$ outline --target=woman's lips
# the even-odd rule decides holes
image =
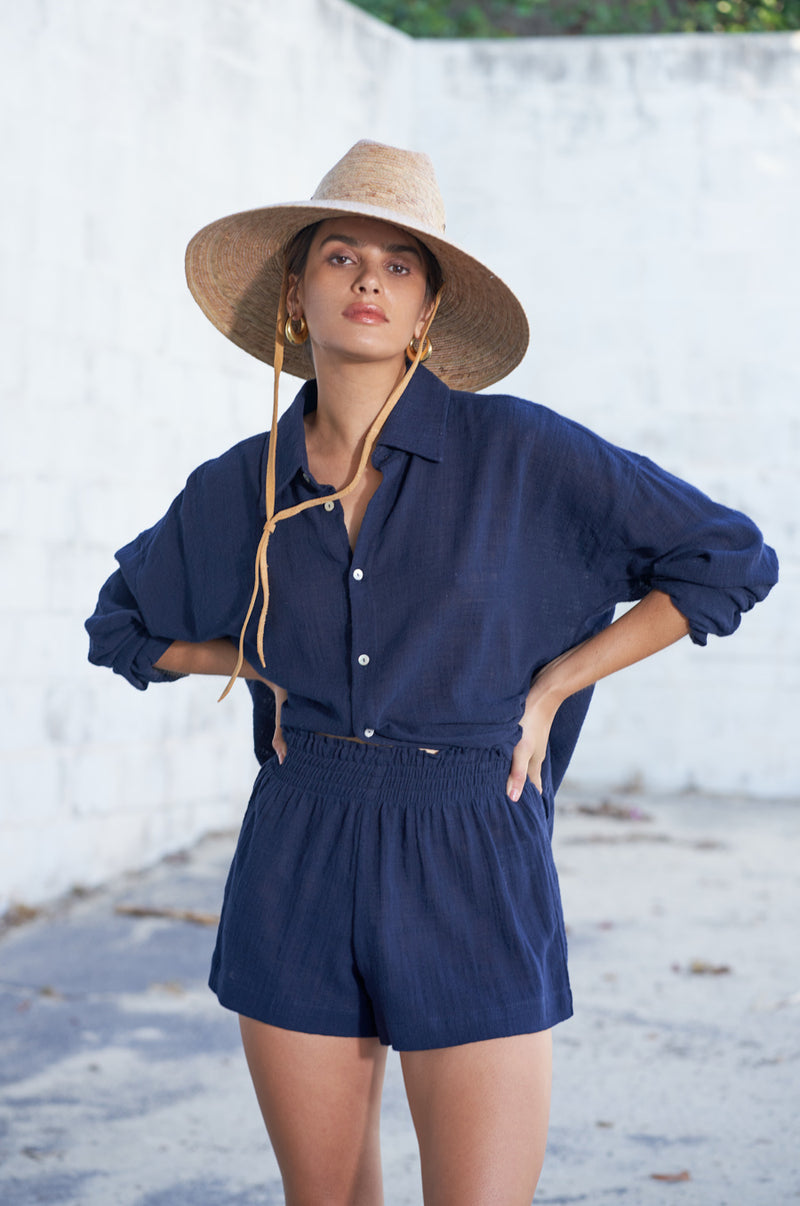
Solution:
[[[383,310],[380,306],[361,303],[354,303],[346,308],[343,312],[343,316],[352,321],[369,324],[377,324],[387,322],[388,320]]]

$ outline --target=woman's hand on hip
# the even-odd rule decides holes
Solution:
[[[287,747],[282,733],[281,720],[282,707],[287,697],[287,691],[268,680],[263,679],[272,691],[275,699],[275,728],[273,736],[272,745],[278,758],[279,764],[283,763],[287,753]]]
[[[522,733],[513,753],[510,772],[507,783],[507,794],[513,802],[519,800],[528,777],[541,792],[542,786],[542,767],[546,753],[551,726],[561,700],[555,700],[542,693],[535,680],[528,694],[520,725]]]
[[[564,652],[541,669],[531,685],[521,722],[522,735],[514,751],[507,790],[511,800],[517,800],[524,786],[526,774],[541,790],[541,771],[553,720],[559,707],[564,700],[604,678],[667,647],[688,634],[690,625],[667,594],[654,589],[613,623],[585,641]]]

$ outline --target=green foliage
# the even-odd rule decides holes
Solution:
[[[434,38],[540,36],[574,34],[668,33],[693,32],[772,32],[800,29],[800,0],[595,0],[405,0],[353,0],[360,8],[414,36]]]

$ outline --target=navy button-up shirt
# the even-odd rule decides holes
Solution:
[[[265,635],[266,677],[288,689],[284,726],[393,744],[513,748],[531,677],[547,662],[610,623],[615,604],[640,598],[653,588],[665,591],[689,621],[694,642],[734,631],[742,613],[764,597],[777,578],[777,560],[753,524],[640,456],[616,447],[548,409],[516,398],[454,392],[421,367],[385,424],[372,457],[383,478],[366,510],[355,549],[351,551],[339,501],[312,508],[278,525],[269,544],[270,603]],[[92,662],[110,666],[140,689],[167,677],[152,667],[172,640],[237,639],[253,585],[254,556],[265,516],[266,436],[259,434],[196,470],[163,519],[117,553],[120,569],[105,583],[89,627]],[[307,383],[279,424],[276,505],[279,510],[333,489],[312,479],[307,463],[303,416],[317,404],[314,381]],[[591,694],[584,691],[561,707],[553,727],[544,778],[551,789],[558,785],[574,748]],[[269,753],[271,693],[255,686],[257,752]],[[246,637],[245,654],[254,667],[257,607]]]

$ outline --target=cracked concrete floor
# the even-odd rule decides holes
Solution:
[[[576,1017],[555,1030],[555,1082],[550,1143],[536,1204],[627,1202],[632,1206],[771,1206],[800,1201],[800,966],[798,937],[800,805],[789,803],[691,797],[589,797],[572,792],[559,799],[555,844],[568,927]],[[7,930],[0,939],[0,1201],[6,1206],[272,1206],[283,1201],[277,1168],[265,1138],[240,1050],[236,1019],[220,1009],[205,985],[214,928],[180,916],[216,913],[235,836],[213,835],[191,850],[85,896],[74,896]],[[421,1200],[416,1147],[396,1055],[391,1054],[384,1097],[383,1144],[387,1206],[416,1206]],[[118,906],[142,907],[161,916],[120,914]]]

